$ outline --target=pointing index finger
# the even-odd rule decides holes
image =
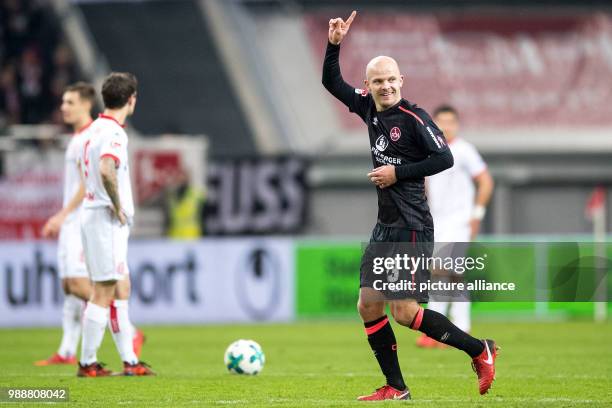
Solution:
[[[351,14],[347,20],[346,21],[346,25],[349,26],[350,26],[355,17],[357,13],[354,9]]]

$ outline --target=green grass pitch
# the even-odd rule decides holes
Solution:
[[[143,351],[143,360],[149,362],[158,373],[157,377],[137,378],[120,377],[91,379],[76,378],[74,367],[33,367],[32,361],[49,356],[56,348],[60,339],[60,329],[22,329],[0,330],[0,387],[68,387],[71,405],[84,406],[224,406],[331,407],[408,404],[415,407],[459,407],[486,406],[505,407],[612,406],[612,325],[587,322],[550,323],[480,322],[472,329],[475,335],[494,338],[502,348],[497,365],[497,379],[488,396],[478,395],[476,378],[467,356],[456,350],[419,350],[414,345],[417,333],[394,324],[403,372],[414,399],[408,402],[362,403],[354,401],[357,395],[370,392],[384,382],[367,342],[362,325],[357,321],[327,321],[284,324],[171,327],[144,327],[148,340]],[[261,375],[251,377],[228,374],[223,364],[223,352],[230,342],[239,338],[252,338],[262,345],[268,359]],[[120,361],[108,331],[98,358],[117,371],[120,367]]]

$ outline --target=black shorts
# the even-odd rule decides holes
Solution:
[[[432,257],[433,252],[434,236],[432,228],[424,227],[422,231],[386,226],[377,223],[372,232],[371,238],[364,251],[362,257],[360,271],[360,287],[374,288],[380,298],[372,300],[390,300],[413,299],[425,304],[428,300],[428,291],[419,287],[422,282],[426,283],[430,278],[430,273],[425,264],[427,259]],[[393,258],[394,262],[388,261]]]

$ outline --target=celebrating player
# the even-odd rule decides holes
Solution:
[[[128,237],[134,214],[134,208],[129,173],[127,144],[128,140],[123,124],[128,116],[133,114],[136,103],[137,80],[131,73],[111,73],[103,82],[102,91],[105,110],[88,129],[83,151],[83,169],[86,189],[81,221],[81,234],[87,267],[93,284],[93,295],[84,312],[82,350],[77,376],[94,377],[111,375],[97,360],[97,351],[101,344],[106,326],[109,321],[114,341],[124,364],[123,375],[138,376],[155,374],[146,363],[140,362],[132,346],[132,328],[128,312],[128,300],[130,292],[129,272],[127,262]]]
[[[439,173],[453,165],[453,158],[442,133],[425,111],[401,97],[403,78],[394,59],[382,55],[371,60],[366,67],[365,91],[352,87],[343,80],[339,64],[340,44],[348,32],[356,14],[355,10],[348,19],[334,18],[329,21],[328,43],[324,63],[322,81],[327,90],[361,118],[367,124],[374,168],[368,175],[378,194],[378,218],[370,243],[391,242],[433,243],[433,222],[427,205],[424,188],[424,177]],[[404,382],[398,361],[396,340],[390,323],[385,313],[385,301],[378,296],[373,286],[367,263],[362,260],[358,309],[364,324],[369,343],[388,383],[370,395],[358,397],[363,401],[410,398],[410,391]],[[420,331],[437,340],[462,350],[470,356],[479,380],[479,390],[482,395],[488,391],[495,376],[494,362],[497,348],[493,340],[479,340],[460,330],[443,315],[420,307],[414,298],[389,301],[392,316],[399,324]]]
[[[79,215],[82,201],[85,193],[85,188],[80,175],[80,153],[82,149],[83,132],[92,122],[91,111],[95,101],[95,90],[90,84],[79,82],[65,88],[62,98],[61,111],[64,123],[72,127],[74,132],[65,153],[63,208],[47,221],[42,232],[44,237],[59,237],[58,248],[58,267],[63,289],[65,294],[63,307],[62,322],[63,334],[59,350],[48,359],[35,362],[37,366],[61,364],[76,364],[76,351],[81,331],[81,321],[82,309],[91,295],[91,286],[83,255],[80,233]]]
[[[444,133],[456,163],[452,168],[427,178],[427,193],[435,226],[434,241],[445,247],[441,251],[451,251],[453,256],[459,256],[458,251],[464,252],[467,248],[466,242],[473,240],[477,235],[494,187],[494,183],[486,164],[474,146],[457,135],[459,128],[459,118],[455,109],[447,104],[437,108],[434,113],[434,121]],[[429,300],[428,309],[447,315],[455,325],[465,332],[470,332],[471,327],[469,293],[463,298],[450,302],[443,300]],[[424,334],[417,339],[417,345],[425,348],[438,347],[442,345]],[[439,271],[441,280],[463,281],[463,275],[452,271]]]

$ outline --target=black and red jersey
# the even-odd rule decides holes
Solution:
[[[453,162],[452,155],[443,134],[426,112],[416,105],[404,99],[395,105],[381,112],[377,112],[373,97],[366,91],[352,87],[343,80],[340,72],[339,61],[340,46],[328,44],[323,71],[323,83],[328,90],[366,123],[368,130],[372,160],[375,168],[384,165],[395,165],[398,182],[391,186],[382,189],[377,187],[378,201],[378,221],[383,224],[405,227],[414,230],[422,230],[424,226],[434,228],[425,194],[424,177],[435,174],[452,166]]]

